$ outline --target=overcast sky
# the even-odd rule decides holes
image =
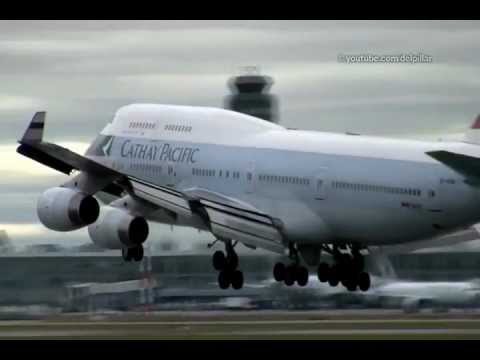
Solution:
[[[1,181],[0,227],[8,230],[17,247],[29,243],[50,241],[66,245],[89,242],[87,232],[82,230],[69,234],[48,233],[38,223],[36,216],[36,200],[41,191],[62,182],[65,178],[15,153],[15,142],[36,110],[48,111],[45,135],[49,141],[61,142],[80,152],[121,106],[133,102],[150,102],[193,105],[222,106],[228,78],[243,66],[255,65],[276,80],[272,90],[280,99],[280,123],[288,127],[339,132],[349,131],[394,137],[435,138],[461,134],[480,110],[480,25],[478,21],[347,21],[40,21],[0,21],[0,159]],[[432,62],[423,64],[347,64],[338,62],[338,55],[371,54],[382,55],[414,53],[432,56]]]

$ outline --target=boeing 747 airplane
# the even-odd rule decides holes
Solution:
[[[340,282],[349,290],[369,290],[370,276],[364,267],[364,257],[369,248],[420,241],[452,233],[469,227],[480,220],[480,117],[476,120],[463,142],[423,142],[321,132],[292,130],[240,113],[214,108],[141,104],[121,107],[94,141],[83,156],[42,139],[46,112],[36,113],[19,143],[18,153],[71,176],[64,184],[46,190],[39,198],[37,208],[38,218],[47,228],[58,231],[70,231],[85,227],[94,243],[105,248],[120,250],[125,261],[140,261],[143,256],[143,245],[149,234],[149,221],[195,228],[211,232],[226,250],[213,253],[213,266],[218,272],[218,283],[221,288],[242,288],[243,277],[235,247],[239,242],[250,248],[261,248],[289,256],[289,263],[276,263],[272,272],[276,281],[305,286],[309,278],[307,265],[318,269],[318,279],[335,287]],[[102,194],[114,195],[115,200],[101,206],[98,200]],[[332,255],[333,262],[325,262],[325,254]]]

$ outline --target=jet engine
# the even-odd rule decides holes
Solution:
[[[142,217],[134,216],[122,209],[109,206],[103,206],[97,221],[87,227],[91,240],[99,247],[111,249],[119,249],[138,246],[145,242],[149,233],[149,227],[147,221]]]
[[[96,221],[99,215],[99,205],[96,199],[92,196],[73,189],[60,187],[55,187],[47,190],[41,195],[37,203],[37,215],[43,225],[52,230],[59,231],[70,231],[79,229]]]

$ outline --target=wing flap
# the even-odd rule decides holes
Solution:
[[[129,179],[132,186],[132,190],[137,196],[146,200],[160,207],[180,215],[187,217],[192,216],[191,206],[188,199],[180,192],[174,190],[159,186],[134,178]]]
[[[265,218],[260,221],[252,217],[252,215],[246,216],[233,212],[229,209],[226,211],[218,206],[214,207],[207,204],[209,202],[201,201],[205,208],[209,218],[212,233],[220,238],[234,239],[253,247],[258,247],[281,253],[283,252],[284,248],[282,241],[283,237],[279,230],[274,226],[272,221],[268,222]]]
[[[284,249],[282,233],[278,227],[278,222],[246,203],[205,190],[188,190],[183,192],[170,188],[155,185],[140,179],[129,177],[135,195],[163,208],[182,216],[189,217],[193,215],[199,215],[208,224],[211,231],[216,237],[237,240],[251,247],[258,247],[281,253]]]

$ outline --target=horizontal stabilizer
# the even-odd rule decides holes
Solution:
[[[470,183],[476,185],[480,185],[480,158],[470,156],[466,155],[443,150],[433,151],[426,152],[426,154],[461,174],[467,177]]]

